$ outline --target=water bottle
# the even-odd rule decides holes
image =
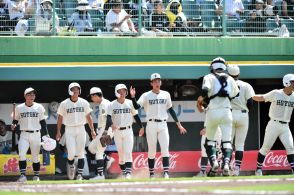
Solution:
[[[215,23],[214,18],[211,22],[211,27],[214,28],[215,28]]]

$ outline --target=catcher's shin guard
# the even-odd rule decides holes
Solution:
[[[213,165],[213,164],[216,159],[216,141],[210,140],[209,140],[206,138],[204,146],[206,150],[207,155],[209,159],[210,164]]]

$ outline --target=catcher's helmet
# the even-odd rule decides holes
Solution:
[[[49,137],[45,136],[42,137],[43,142],[41,144],[44,149],[44,150],[49,151],[51,151],[55,149],[56,147],[56,140],[53,139]]]
[[[219,57],[218,57],[214,59],[213,59],[210,65],[210,69],[213,70],[221,69],[225,71],[226,69],[226,62],[223,58]]]
[[[79,84],[75,82],[74,82],[70,84],[68,88],[68,92],[71,97],[74,93],[70,90],[74,87],[78,87],[80,90],[79,89],[80,92],[79,93],[81,94],[81,88]]]
[[[229,75],[234,76],[238,76],[240,73],[240,67],[239,69],[238,65],[229,65],[227,66],[227,70],[229,74]]]
[[[283,78],[283,84],[285,87],[289,87],[291,85],[291,81],[294,81],[294,74],[286,74]]]
[[[116,84],[115,91],[115,96],[118,98],[120,98],[120,93],[119,95],[118,90],[123,89],[127,90],[126,91],[126,95],[128,95],[128,90],[125,84],[118,84],[117,86]]]

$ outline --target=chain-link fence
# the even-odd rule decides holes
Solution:
[[[286,37],[294,34],[294,0],[180,0],[108,0],[20,0],[0,0],[0,35],[7,35],[30,36],[40,35],[47,36],[55,35],[62,36],[111,36],[115,35],[120,36],[228,36],[275,36]]]

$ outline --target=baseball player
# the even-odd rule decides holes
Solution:
[[[41,135],[40,128],[42,131],[42,135],[47,135],[49,138],[46,121],[45,111],[44,107],[40,104],[34,102],[36,97],[36,92],[32,87],[25,89],[24,94],[25,102],[17,106],[14,111],[14,119],[11,126],[11,129],[14,130],[19,123],[21,133],[20,138],[18,143],[19,157],[19,162],[20,176],[18,180],[19,182],[23,182],[27,181],[26,174],[26,169],[27,165],[26,160],[26,155],[29,148],[30,148],[32,156],[34,176],[33,179],[35,181],[39,181],[40,161],[39,156],[41,144]]]
[[[269,113],[270,120],[267,125],[265,132],[264,141],[262,146],[258,153],[257,164],[257,168],[255,174],[262,177],[262,166],[266,155],[271,148],[278,137],[279,137],[285,148],[287,153],[287,158],[292,170],[292,174],[294,174],[294,153],[293,138],[289,126],[289,124],[294,105],[294,74],[288,74],[283,77],[283,81],[284,89],[276,89],[269,92],[263,95],[257,95],[253,96],[253,100],[260,102],[271,102]]]
[[[18,141],[17,137],[15,130],[14,132],[10,131],[7,130],[5,121],[1,119],[0,120],[0,154],[8,154],[15,153],[16,151],[16,146]]]
[[[115,88],[115,94],[117,98],[116,100],[112,101],[108,107],[107,114],[107,119],[104,133],[106,133],[111,125],[113,130],[115,143],[117,147],[119,159],[119,165],[122,171],[123,176],[127,179],[131,179],[132,159],[132,152],[134,140],[133,132],[132,127],[133,121],[133,117],[136,121],[136,122],[140,127],[139,136],[142,136],[144,133],[144,129],[140,119],[136,110],[133,105],[132,101],[126,98],[128,91],[127,87],[123,84],[118,84]]]
[[[206,126],[207,136],[205,146],[208,157],[212,168],[211,168],[209,176],[214,176],[219,166],[219,164],[216,158],[216,142],[215,135],[218,127],[220,127],[222,136],[222,140],[223,166],[223,175],[228,177],[229,173],[229,163],[231,158],[232,150],[231,140],[232,126],[232,116],[230,100],[238,94],[239,90],[237,84],[232,77],[228,76],[224,71],[226,71],[226,61],[222,58],[218,57],[211,62],[210,67],[211,73],[205,76],[203,80],[202,90],[201,95],[198,99],[199,104],[203,104],[203,101],[209,100],[206,115]]]
[[[107,146],[102,146],[100,140],[104,131],[106,124],[108,106],[110,105],[110,101],[104,98],[101,89],[97,87],[94,87],[90,89],[90,93],[91,99],[95,104],[99,105],[98,123],[97,134],[96,138],[90,143],[88,148],[91,153],[95,154],[95,158],[97,162],[97,176],[93,178],[90,179],[94,180],[101,180],[105,179],[104,172],[103,173],[104,167],[104,154],[106,147]],[[112,139],[113,135],[111,127],[107,130],[107,133]]]
[[[148,163],[150,174],[150,178],[154,178],[154,166],[156,153],[157,143],[158,139],[161,149],[163,168],[164,172],[163,173],[164,178],[169,179],[169,136],[167,123],[168,115],[168,110],[176,123],[179,129],[181,134],[185,134],[186,130],[181,124],[178,119],[174,110],[172,107],[172,103],[170,93],[166,91],[160,89],[162,83],[160,74],[156,73],[153,73],[150,78],[151,82],[152,90],[149,91],[142,94],[137,103],[135,96],[136,93],[135,88],[130,87],[130,92],[133,103],[136,109],[143,107],[146,113],[147,126],[146,127],[146,132],[148,148]]]
[[[250,84],[246,82],[239,80],[240,72],[240,68],[236,65],[228,65],[227,70],[230,76],[234,78],[240,90],[238,95],[231,100],[232,112],[233,119],[232,132],[232,143],[234,143],[235,155],[235,165],[233,169],[233,175],[239,176],[240,172],[240,168],[242,163],[244,149],[244,145],[248,130],[249,124],[249,117],[248,113],[251,108],[253,104],[252,98],[255,94],[254,90]]]
[[[78,168],[76,180],[83,180],[82,173],[83,175],[85,149],[86,139],[85,123],[87,122],[91,130],[91,134],[94,139],[96,135],[94,128],[92,118],[90,114],[92,110],[90,106],[89,102],[84,99],[79,97],[81,93],[81,88],[79,84],[74,82],[69,85],[68,90],[70,97],[63,101],[59,106],[57,113],[58,113],[57,128],[56,140],[59,141],[61,137],[61,128],[63,123],[65,126],[65,130],[66,144],[68,152],[67,172],[69,180],[74,180],[76,173],[74,162],[74,157],[77,156],[78,160]]]

